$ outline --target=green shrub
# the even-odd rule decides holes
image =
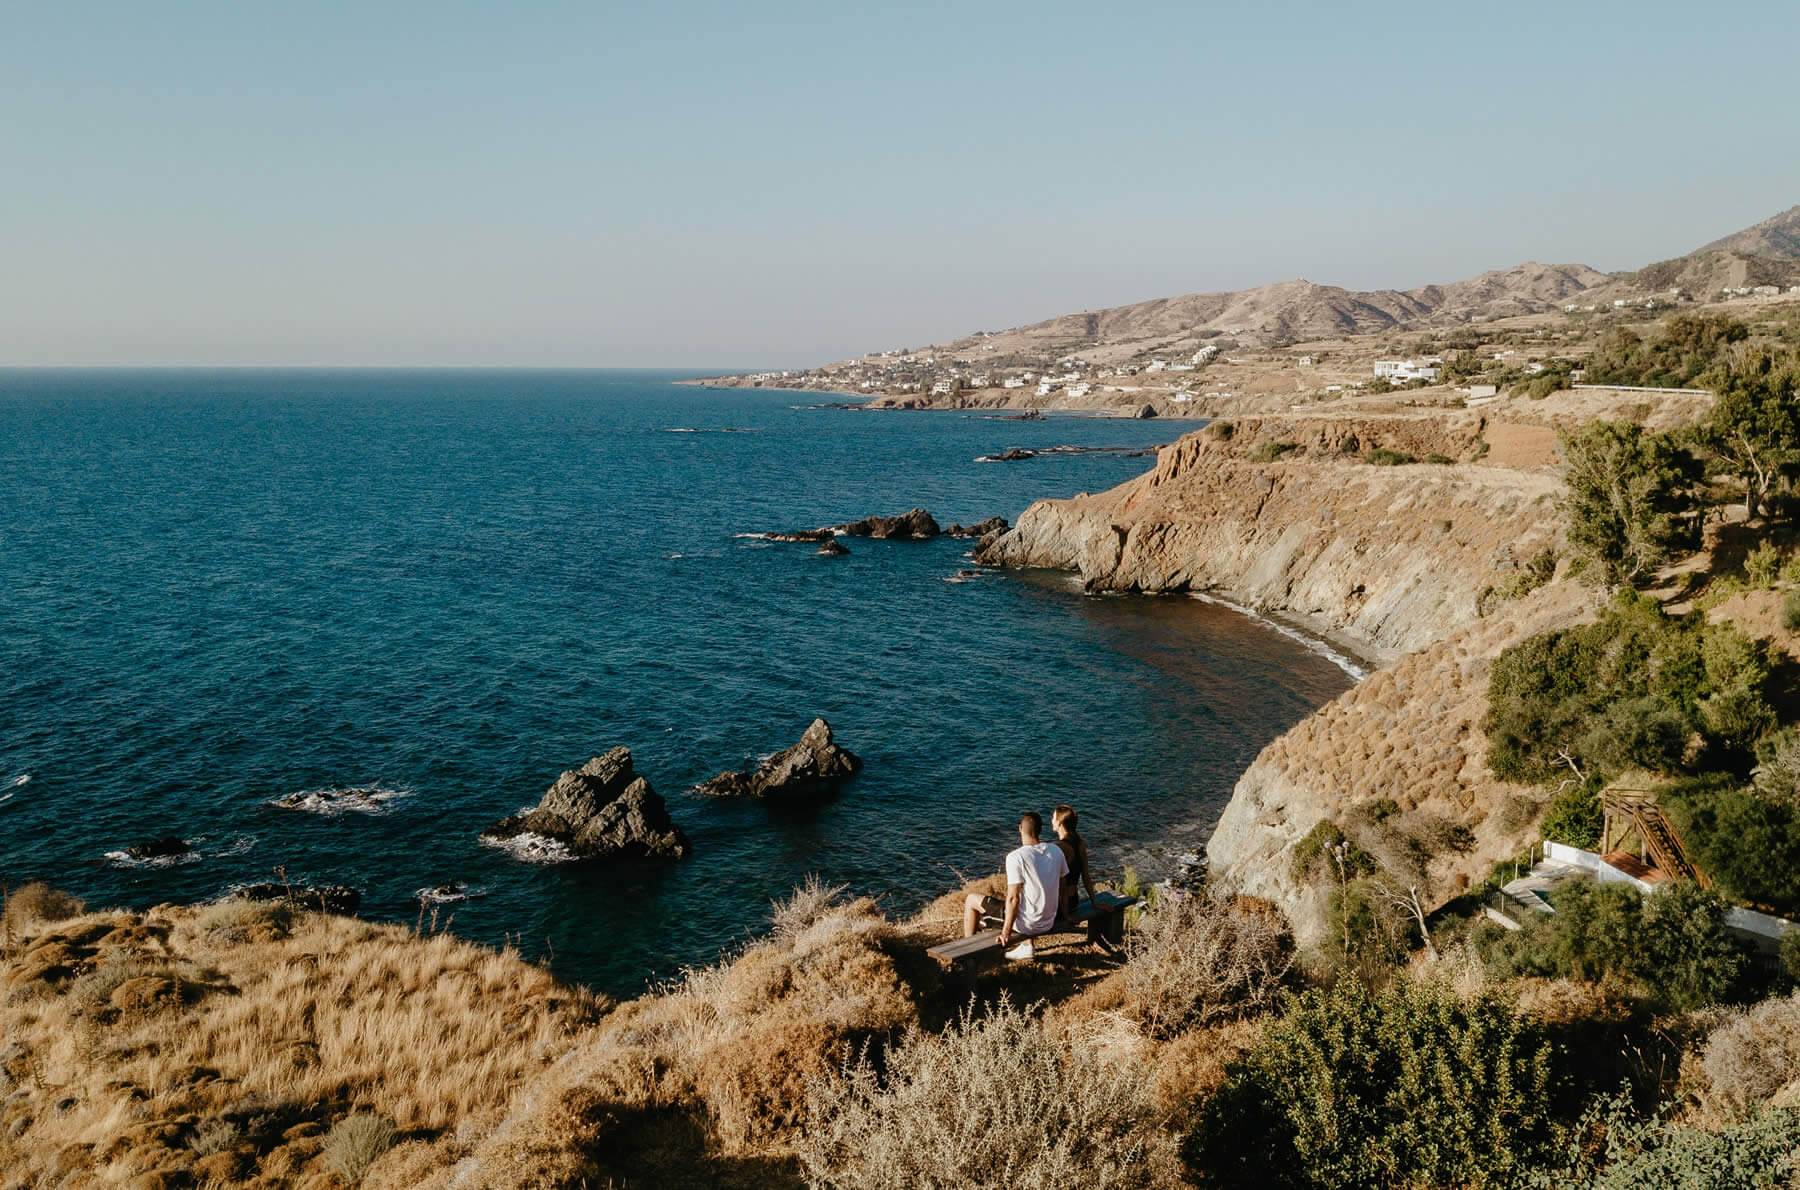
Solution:
[[[1230,1064],[1221,1090],[1203,1104],[1186,1150],[1191,1165],[1210,1185],[1277,1188],[1490,1187],[1516,1185],[1532,1168],[1562,1148],[1554,1113],[1566,1082],[1549,1035],[1498,997],[1484,996],[1465,1001],[1440,986],[1404,983],[1374,996],[1346,980],[1329,993],[1314,991],[1296,998],[1243,1058]]]
[[[1670,773],[1746,767],[1752,745],[1775,723],[1766,695],[1771,669],[1767,649],[1728,624],[1707,625],[1699,612],[1680,618],[1668,617],[1654,601],[1623,590],[1594,624],[1541,634],[1505,650],[1492,666],[1486,719],[1490,769],[1501,779],[1544,784],[1574,775],[1586,781],[1633,768]],[[1696,735],[1704,748],[1689,756],[1689,740]]]
[[[1689,1011],[1724,1001],[1731,995],[1744,968],[1743,954],[1724,926],[1725,902],[1712,892],[1684,882],[1645,898],[1627,884],[1601,884],[1577,879],[1563,884],[1551,892],[1554,915],[1529,915],[1518,932],[1486,927],[1476,933],[1476,948],[1494,978],[1530,976],[1600,981],[1612,978],[1625,981],[1647,999],[1674,1011]]]
[[[1456,461],[1451,458],[1439,453],[1429,453],[1423,457],[1421,461],[1428,464],[1443,465],[1451,465]]]
[[[1337,823],[1327,819],[1319,822],[1293,847],[1290,863],[1290,873],[1297,883],[1309,883],[1324,879],[1351,879],[1375,873],[1376,867],[1373,857],[1349,841]],[[1342,846],[1341,854],[1334,853]]]
[[[1541,835],[1544,840],[1557,842],[1592,851],[1599,844],[1604,822],[1604,813],[1597,791],[1591,783],[1576,783],[1554,797],[1547,805],[1541,825]]]
[[[1278,460],[1288,453],[1301,450],[1300,444],[1292,442],[1265,441],[1256,445],[1246,456],[1248,461],[1254,463],[1270,463]]]
[[[1698,460],[1674,434],[1652,434],[1636,423],[1596,421],[1558,437],[1564,463],[1564,506],[1569,544],[1576,554],[1593,562],[1595,576],[1614,586],[1643,580],[1672,558],[1700,546],[1699,502],[1694,491],[1703,479]]]
[[[1623,1093],[1594,1105],[1577,1131],[1561,1168],[1541,1173],[1539,1185],[1615,1190],[1669,1187],[1681,1190],[1777,1190],[1790,1186],[1800,1142],[1800,1110],[1759,1107],[1742,1119],[1711,1128],[1675,1124],[1662,1117],[1639,1118],[1632,1110],[1629,1096]]]
[[[1752,587],[1758,589],[1768,589],[1773,587],[1778,579],[1781,568],[1781,553],[1771,542],[1764,542],[1746,556],[1744,563],[1745,578]]]
[[[1800,908],[1800,804],[1719,778],[1680,785],[1662,795],[1661,800],[1680,833],[1692,859],[1725,894],[1736,900],[1766,906],[1785,913]]]
[[[1416,461],[1413,455],[1383,447],[1375,447],[1368,452],[1364,459],[1370,464],[1384,466],[1390,466],[1410,464]]]
[[[1784,628],[1789,631],[1800,630],[1800,590],[1786,592],[1783,598],[1781,622]]]

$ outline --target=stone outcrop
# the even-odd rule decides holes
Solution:
[[[834,538],[828,538],[820,543],[816,553],[821,556],[848,556],[851,551]]]
[[[926,540],[939,536],[942,530],[930,513],[921,508],[916,508],[895,516],[870,516],[857,521],[818,528],[765,533],[764,539],[781,542],[827,542],[839,536],[863,537],[897,540]]]
[[[1447,426],[1444,418],[1247,419],[1228,437],[1212,427],[1186,436],[1160,452],[1154,469],[1106,493],[1033,503],[1011,530],[978,549],[977,561],[994,565],[1052,567],[1079,571],[1089,591],[1210,592],[1287,619],[1359,655],[1386,662],[1473,623],[1483,591],[1503,584],[1539,549],[1560,544],[1560,525],[1552,504],[1561,485],[1554,473],[1461,464],[1372,465],[1349,453],[1381,446],[1408,454],[1476,455],[1480,449],[1481,419],[1468,416]],[[1254,462],[1264,442],[1294,443],[1274,462]]]
[[[945,531],[946,535],[955,538],[985,538],[991,535],[1005,532],[1010,526],[1005,517],[995,516],[968,526],[954,524]]]
[[[697,786],[697,792],[711,796],[792,799],[824,796],[833,793],[862,767],[860,759],[834,742],[832,731],[826,720],[815,717],[797,744],[764,760],[755,772],[727,771]]]
[[[942,532],[932,515],[922,508],[914,508],[905,513],[890,517],[875,516],[834,527],[846,536],[899,540],[924,540],[936,537]]]
[[[505,819],[483,832],[483,838],[505,840],[527,833],[561,843],[575,858],[606,858],[668,860],[685,858],[691,850],[685,834],[671,821],[662,798],[656,794],[647,780],[635,773],[629,748],[616,747],[580,768],[562,773],[537,805]]]
[[[181,838],[174,836],[168,836],[128,846],[124,851],[125,856],[135,860],[170,859],[188,856],[194,853],[193,847]]]
[[[264,882],[248,885],[236,890],[237,895],[247,900],[285,903],[299,909],[344,915],[354,915],[361,907],[362,895],[361,890],[341,885],[319,886],[291,886],[279,883]]]

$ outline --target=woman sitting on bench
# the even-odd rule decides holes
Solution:
[[[1063,852],[1069,873],[1061,883],[1059,917],[1065,920],[1073,919],[1083,887],[1091,903],[1095,899],[1095,891],[1089,867],[1087,848],[1084,840],[1078,831],[1078,812],[1068,804],[1059,804],[1053,809],[1052,822],[1058,848]]]

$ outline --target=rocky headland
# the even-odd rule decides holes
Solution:
[[[822,718],[815,718],[796,744],[763,760],[755,771],[725,771],[696,787],[698,794],[720,797],[749,797],[776,800],[804,799],[830,795],[862,768],[862,761],[854,754],[836,744],[829,723]]]
[[[481,833],[484,839],[502,843],[528,837],[554,842],[576,859],[676,860],[686,858],[691,849],[686,835],[671,820],[663,801],[646,779],[635,773],[629,748],[616,747],[577,770],[564,771],[536,805],[504,819]]]
[[[1457,409],[1384,416],[1262,416],[1215,423],[1164,448],[1152,470],[1107,492],[1034,503],[1008,532],[982,545],[977,559],[991,565],[1059,568],[1078,572],[1087,590],[1211,595],[1312,633],[1375,667],[1363,681],[1266,747],[1239,780],[1207,849],[1214,878],[1284,908],[1303,947],[1317,941],[1327,922],[1325,894],[1291,872],[1294,846],[1322,821],[1338,822],[1383,799],[1457,843],[1433,852],[1426,881],[1429,900],[1441,905],[1534,838],[1544,792],[1498,781],[1488,773],[1483,720],[1489,665],[1503,648],[1532,634],[1576,622],[1593,610],[1594,589],[1565,579],[1566,564],[1533,577],[1532,568],[1564,553],[1552,430]],[[1521,453],[1522,438],[1543,449]]]

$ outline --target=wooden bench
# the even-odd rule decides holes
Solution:
[[[1086,932],[1088,941],[1106,946],[1117,946],[1122,943],[1125,910],[1138,903],[1138,899],[1102,890],[1091,900],[1083,897],[1070,917],[1058,919],[1049,930],[1031,936],[1033,940],[1064,934]],[[928,949],[930,954],[946,965],[955,965],[983,955],[1001,952],[998,928],[981,931],[967,938],[958,938]]]

